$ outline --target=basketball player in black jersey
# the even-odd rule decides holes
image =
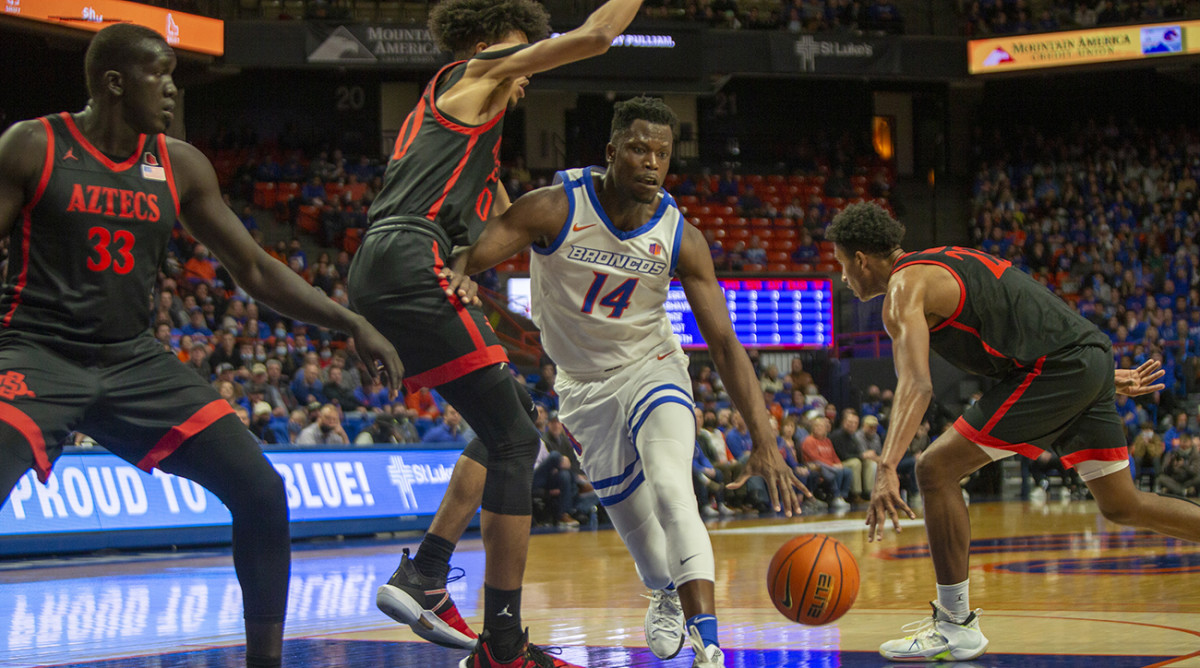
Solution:
[[[1200,508],[1189,501],[1137,491],[1127,470],[1128,452],[1123,427],[1114,405],[1115,393],[1135,396],[1161,390],[1159,364],[1151,361],[1134,370],[1115,370],[1109,338],[1043,286],[1006,261],[971,248],[943,247],[906,254],[900,247],[905,228],[875,204],[855,204],[837,215],[827,231],[847,284],[862,301],[883,295],[883,322],[892,339],[897,382],[891,419],[866,520],[870,540],[880,539],[888,518],[899,532],[899,514],[916,517],[900,496],[896,470],[933,396],[928,357],[931,349],[966,371],[998,380],[917,462],[917,477],[924,504],[925,524],[939,589],[932,616],[912,635],[882,644],[880,654],[893,661],[943,661],[975,659],[988,645],[968,598],[969,519],[958,481],[992,461],[1016,454],[1034,458],[1049,449],[1086,482],[1103,516],[1116,523],[1146,528],[1189,541],[1200,541]]]
[[[226,401],[151,337],[149,301],[176,220],[213,251],[247,292],[290,317],[353,333],[359,353],[382,364],[391,382],[398,381],[404,370],[392,345],[362,317],[335,304],[257,246],[221,197],[213,167],[195,147],[162,135],[171,122],[178,92],[171,76],[177,60],[163,37],[149,28],[117,23],[96,33],[84,59],[90,102],[86,109],[17,123],[0,136],[0,233],[9,238],[11,253],[0,299],[0,374],[8,391],[0,401],[0,498],[4,499],[30,467],[45,483],[69,433],[84,432],[114,453],[146,471],[156,468],[194,480],[214,493],[232,512],[233,560],[243,593],[247,666],[280,666],[289,573],[288,509],[282,481]]]
[[[520,600],[530,524],[532,466],[540,439],[530,416],[531,400],[506,367],[507,357],[481,310],[455,296],[447,297],[437,270],[452,263],[453,250],[471,245],[490,214],[505,210],[510,202],[499,182],[499,148],[505,113],[521,97],[531,75],[605,52],[638,13],[642,0],[608,0],[577,29],[547,40],[548,15],[534,0],[446,0],[432,9],[429,24],[438,45],[462,59],[445,67],[433,79],[401,129],[378,196],[369,210],[369,229],[351,267],[348,285],[352,306],[378,327],[397,347],[410,375],[404,381],[410,391],[429,385],[457,409],[476,432],[488,452],[482,504],[482,531],[486,554],[484,629],[478,643],[444,591],[449,559],[465,525],[459,526],[463,505],[476,503],[476,497],[452,484],[414,560],[404,559],[376,597],[381,610],[433,642],[475,650],[461,665],[472,668],[566,665],[529,644],[520,622]]]

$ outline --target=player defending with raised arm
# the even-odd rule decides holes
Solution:
[[[605,52],[638,13],[641,0],[609,0],[576,29],[548,40],[548,15],[535,0],[445,0],[430,11],[430,30],[441,47],[464,59],[446,66],[435,76],[402,127],[385,174],[383,188],[369,210],[370,225],[349,274],[351,304],[395,344],[410,374],[404,383],[410,391],[429,385],[458,410],[480,437],[479,451],[486,451],[487,475],[481,474],[483,539],[487,555],[483,631],[477,649],[463,665],[517,667],[562,665],[528,642],[521,625],[521,588],[526,561],[532,504],[530,486],[540,436],[528,414],[533,403],[506,367],[506,354],[480,309],[455,295],[448,296],[438,270],[449,264],[452,252],[476,239],[490,213],[506,210],[510,202],[499,182],[499,151],[505,112],[519,100],[531,75]],[[476,648],[476,638],[444,591],[449,559],[463,529],[440,518],[473,514],[480,502],[479,496],[463,497],[458,486],[450,485],[439,512],[413,560],[403,556],[398,569],[376,595],[380,609],[431,641],[454,647]]]
[[[526,194],[501,216],[492,220],[466,256],[467,272],[483,271],[532,245],[533,317],[542,331],[542,342],[560,371],[554,388],[560,399],[559,415],[612,521],[635,560],[641,579],[654,592],[646,621],[647,642],[657,657],[673,657],[689,635],[696,653],[694,666],[709,668],[724,665],[717,638],[712,547],[694,501],[690,464],[696,438],[687,360],[671,327],[664,307],[671,278],[678,277],[730,395],[749,423],[755,445],[745,475],[729,487],[740,487],[752,474],[765,477],[774,507],[788,515],[801,512],[796,490],[808,494],[780,458],[754,371],[734,332],[702,233],[686,221],[662,186],[668,170],[677,123],[674,112],[658,99],[640,98],[616,104],[606,169],[586,168],[559,173],[562,183]],[[454,473],[475,480],[482,469],[467,452]]]
[[[172,78],[177,58],[162,36],[148,28],[122,22],[99,31],[91,41],[84,61],[90,103],[86,109],[17,123],[0,137],[0,233],[9,238],[12,252],[0,301],[0,372],[22,388],[0,402],[0,498],[5,498],[30,467],[46,483],[66,437],[73,431],[86,432],[106,448],[144,470],[158,469],[191,479],[209,489],[229,508],[232,517],[233,559],[243,594],[247,666],[280,666],[289,573],[288,509],[281,479],[226,401],[151,337],[149,301],[176,220],[214,252],[246,292],[290,317],[352,333],[361,355],[382,364],[391,383],[399,382],[403,369],[393,347],[363,318],[337,305],[259,247],[222,199],[213,167],[195,147],[162,135],[171,122],[178,92]]]
[[[1200,540],[1200,508],[1189,501],[1137,491],[1127,471],[1128,452],[1122,423],[1114,407],[1115,392],[1134,396],[1163,389],[1158,363],[1148,362],[1135,370],[1114,370],[1110,339],[1038,282],[1003,260],[970,248],[942,247],[906,254],[900,247],[905,228],[875,204],[856,204],[839,213],[827,231],[848,286],[862,301],[884,294],[883,321],[893,341],[897,385],[891,419],[866,520],[870,540],[880,539],[889,517],[899,532],[899,514],[916,517],[900,497],[896,470],[932,398],[929,354],[932,349],[960,368],[998,381],[922,454],[916,469],[925,510],[925,522],[938,588],[932,614],[910,636],[881,644],[880,654],[892,661],[935,661],[970,660],[984,653],[988,644],[968,599],[969,519],[958,480],[994,460],[1017,454],[1034,458],[1047,449],[1059,455],[1065,466],[1077,468],[1106,519],[1192,541]]]

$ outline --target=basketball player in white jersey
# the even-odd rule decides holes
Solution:
[[[646,625],[647,642],[657,657],[670,658],[680,651],[687,635],[696,653],[694,667],[713,668],[725,665],[717,640],[714,594],[714,558],[707,532],[697,511],[690,473],[696,431],[687,359],[673,333],[664,306],[671,277],[679,278],[726,388],[749,425],[754,445],[745,476],[728,486],[737,489],[753,474],[764,477],[775,509],[789,516],[800,511],[800,495],[811,496],[779,456],[757,378],[742,345],[736,339],[705,241],[700,231],[686,222],[662,184],[667,173],[678,119],[659,99],[639,98],[617,104],[605,169],[591,167],[560,172],[560,183],[526,194],[499,217],[491,219],[478,241],[455,264],[477,273],[532,246],[533,316],[548,354],[558,365],[559,418],[567,429],[583,467],[635,561],[641,579],[653,592]],[[463,499],[471,489],[482,490],[486,453],[468,447],[456,468],[450,486]],[[465,528],[476,507],[443,504],[436,521]]]

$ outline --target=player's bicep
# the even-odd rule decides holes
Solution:
[[[702,336],[711,348],[723,341],[736,340],[726,304],[725,295],[716,279],[715,271],[702,234],[691,224],[683,222],[686,227],[682,236],[676,272]]]
[[[489,71],[488,76],[493,79],[501,79],[527,76],[553,69],[566,64],[602,54],[611,46],[612,38],[598,31],[581,28],[552,38],[541,40],[511,55],[499,60]]]
[[[52,160],[53,156],[46,156],[49,145],[47,133],[39,121],[26,121],[12,126],[0,136],[0,237],[7,237],[22,208],[35,193],[47,160]]]
[[[568,210],[565,194],[561,187],[550,187],[534,191],[521,197],[499,215],[490,218],[480,236],[468,251],[466,273],[472,274],[485,270],[521,252],[552,230],[556,234],[565,222]]]
[[[169,148],[180,199],[180,222],[189,233],[211,250],[236,279],[243,269],[253,263],[256,245],[236,215],[223,201],[215,172],[206,157],[192,146],[183,142],[169,141]]]
[[[930,377],[929,362],[930,331],[925,312],[925,291],[923,282],[905,280],[904,274],[898,274],[888,291],[883,306],[883,323],[893,342],[893,355],[897,377],[928,381]]]

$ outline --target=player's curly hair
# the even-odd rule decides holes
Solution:
[[[848,205],[842,212],[836,215],[826,231],[825,238],[841,246],[850,253],[861,251],[870,255],[887,255],[899,247],[905,233],[905,227],[875,203],[866,202]]]
[[[474,46],[480,42],[491,44],[498,42],[513,31],[522,31],[531,43],[545,38],[549,33],[549,15],[541,4],[534,0],[443,0],[430,9],[428,26],[434,40],[442,50],[452,52],[457,59],[471,57]]]
[[[616,103],[614,107],[614,114],[611,126],[611,137],[616,137],[619,133],[629,129],[636,120],[645,120],[653,124],[666,125],[671,128],[673,138],[679,135],[679,122],[675,113],[662,99],[645,96],[641,96]]]

